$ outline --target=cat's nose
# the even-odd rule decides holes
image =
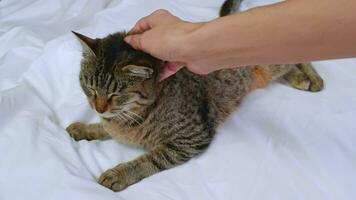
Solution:
[[[95,102],[95,108],[97,112],[102,114],[103,113],[107,111],[108,107],[107,100],[105,99],[97,99]]]

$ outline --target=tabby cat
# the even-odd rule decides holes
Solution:
[[[158,81],[158,75],[163,62],[145,53],[135,50],[123,41],[125,34],[121,33],[112,34],[102,39],[93,39],[74,32],[83,46],[83,57],[80,73],[80,83],[92,109],[101,117],[101,122],[96,124],[73,123],[66,129],[75,140],[95,140],[105,138],[109,136],[117,141],[142,147],[148,150],[145,154],[131,161],[117,165],[103,173],[98,180],[100,184],[114,191],[119,191],[151,175],[186,162],[193,157],[203,152],[211,142],[218,126],[233,112],[248,93],[257,88],[264,87],[274,80],[284,78],[294,87],[302,90],[317,91],[321,90],[323,86],[323,81],[309,64],[262,66],[251,66],[220,70],[204,76],[194,74],[185,69],[181,70],[173,76],[161,82]]]

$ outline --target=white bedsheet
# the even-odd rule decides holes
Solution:
[[[142,154],[141,150],[111,141],[85,141],[75,142],[66,134],[65,127],[72,122],[77,121],[94,122],[98,119],[88,106],[78,83],[79,64],[81,57],[80,46],[69,30],[75,30],[93,37],[101,37],[113,32],[129,29],[137,19],[159,8],[164,8],[187,20],[202,21],[215,18],[222,0],[118,0],[114,1],[92,0],[1,0],[0,5],[0,200],[77,200],[116,199],[133,200],[137,199],[154,200],[162,199],[181,200],[227,200],[248,199],[329,200],[356,199],[356,59],[318,62],[314,64],[325,81],[325,89],[319,93],[309,93],[296,90],[280,83],[275,83],[267,88],[256,91],[247,97],[239,110],[219,130],[215,140],[207,152],[186,164],[150,177],[117,194],[97,184],[95,180],[104,170]],[[267,0],[251,1],[246,2],[242,7],[247,8],[265,3]]]

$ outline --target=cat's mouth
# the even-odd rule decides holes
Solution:
[[[125,112],[131,112],[128,110],[130,110],[132,106],[132,102],[128,102],[130,103],[126,103],[117,108],[110,108],[106,110],[103,112],[99,112],[99,111],[96,106],[91,104],[92,109],[96,112],[96,114],[103,118],[110,118],[119,117],[123,115],[124,115]]]
[[[119,113],[114,112],[110,112],[98,113],[97,111],[97,113],[100,117],[107,118],[111,118],[115,117],[119,115]]]
[[[141,116],[134,112],[129,110],[125,110],[117,109],[109,112],[99,113],[97,113],[100,117],[108,119],[113,118],[118,118],[120,121],[125,122],[131,122],[131,124],[135,124],[140,125],[144,120]]]

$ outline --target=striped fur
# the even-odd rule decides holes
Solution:
[[[205,76],[196,75],[185,69],[181,70],[173,76],[162,82],[157,82],[157,75],[162,62],[142,52],[134,50],[123,41],[125,33],[117,33],[102,39],[91,39],[76,33],[83,44],[83,57],[79,79],[82,89],[87,96],[90,105],[101,117],[101,123],[95,124],[73,123],[66,129],[75,140],[85,139],[90,140],[105,138],[109,136],[117,141],[134,145],[148,149],[145,154],[131,161],[120,164],[108,170],[101,175],[98,181],[102,185],[115,191],[119,191],[151,175],[186,162],[206,150],[213,139],[216,129],[237,107],[245,96],[252,90],[259,87],[264,87],[272,81],[297,68],[293,66],[286,66],[282,65],[266,67],[259,66],[220,70]],[[141,66],[136,70],[143,73],[147,71],[153,71],[152,75],[148,73],[140,78],[122,70],[129,65]],[[293,73],[288,75],[293,78]]]

